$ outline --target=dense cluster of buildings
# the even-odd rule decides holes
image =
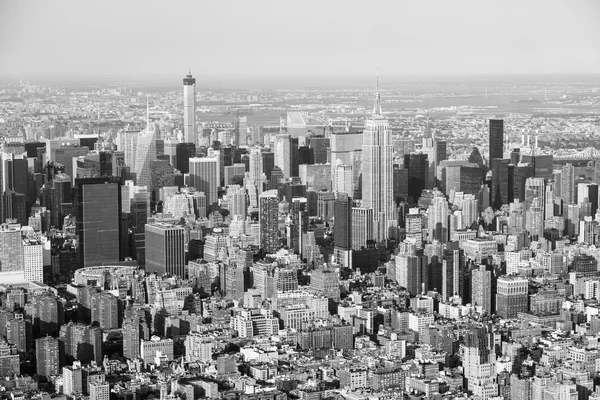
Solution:
[[[195,80],[190,73],[183,80],[183,122],[170,131],[147,114],[145,124],[128,125],[114,133],[75,135],[72,131],[32,137],[18,126],[4,133],[0,158],[0,367],[3,392],[12,398],[139,399],[213,398],[259,400],[347,398],[352,399],[430,398],[531,399],[598,399],[600,379],[600,268],[600,211],[595,159],[570,159],[545,153],[523,136],[521,146],[507,147],[504,119],[488,120],[486,151],[471,146],[468,155],[453,152],[453,144],[427,125],[422,142],[398,133],[385,115],[378,89],[372,111],[358,126],[320,123],[305,112],[290,111],[274,126],[250,127],[246,116],[237,115],[232,125],[197,121]]]

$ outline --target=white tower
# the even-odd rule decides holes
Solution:
[[[197,140],[195,118],[196,109],[195,88],[196,79],[192,77],[191,72],[183,79],[184,110],[184,132],[185,142],[193,143],[198,146]]]
[[[382,114],[381,101],[377,79],[377,93],[372,116],[365,121],[365,129],[363,133],[362,160],[363,173],[362,178],[362,191],[363,207],[373,209],[373,215],[375,220],[374,235],[379,241],[387,239],[387,229],[388,221],[394,219],[393,176],[393,149],[388,121]]]

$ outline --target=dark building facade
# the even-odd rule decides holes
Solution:
[[[493,167],[493,159],[502,159],[504,156],[504,121],[497,119],[490,119],[489,124],[489,159],[490,167]]]
[[[120,224],[121,218],[121,195],[120,184],[116,178],[108,177],[100,178],[75,179],[75,196],[76,232],[78,240],[77,260],[80,267],[108,264],[120,261],[121,255],[114,250],[120,248],[121,234]]]

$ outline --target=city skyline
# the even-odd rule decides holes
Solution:
[[[0,5],[0,77],[29,76],[67,77],[111,76],[146,77],[181,73],[190,69],[195,77],[267,78],[374,75],[377,66],[382,76],[404,75],[507,74],[579,74],[596,73],[600,60],[600,31],[592,16],[600,14],[600,4],[592,1],[568,2],[535,0],[524,4],[516,1],[503,2],[503,7],[474,1],[455,3],[437,1],[433,3],[385,2],[371,8],[356,2],[303,3],[303,7],[295,7],[279,2],[256,2],[180,3],[178,7],[161,7],[159,3],[134,1],[116,5],[65,1],[60,9],[45,2],[11,2]],[[27,15],[29,24],[20,24],[22,15]]]

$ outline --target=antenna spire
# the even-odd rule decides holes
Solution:
[[[373,115],[382,115],[381,100],[381,98],[379,90],[379,75],[378,70],[377,68],[376,83],[376,97],[374,106],[373,111]]]

